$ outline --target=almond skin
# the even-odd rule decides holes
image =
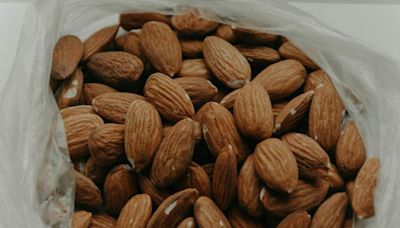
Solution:
[[[122,49],[126,52],[136,56],[142,59],[143,59],[144,55],[142,50],[141,45],[140,37],[138,32],[131,32],[129,33],[128,33],[123,44]]]
[[[311,217],[307,212],[303,210],[299,210],[292,213],[287,216],[281,221],[277,227],[278,228],[309,228],[311,221]]]
[[[230,25],[222,24],[217,28],[217,29],[213,35],[221,38],[231,43],[235,41],[236,39],[235,33],[233,31],[232,27]]]
[[[131,167],[125,164],[123,164],[115,167],[109,172],[105,180],[103,191],[105,205],[109,213],[114,216],[118,216],[118,215],[125,204],[133,196],[138,192],[137,183],[136,177]]]
[[[204,169],[200,166],[197,164],[193,162],[189,165],[187,174],[184,178],[183,183],[184,188],[194,188],[198,190],[200,196],[206,196],[210,197],[211,195],[211,183],[208,175]]]
[[[336,191],[342,190],[344,183],[343,177],[340,174],[336,167],[332,164],[331,163],[328,169],[328,171],[327,173],[325,169],[321,170],[318,170],[317,175],[322,177],[322,180],[326,182],[329,186],[331,190]]]
[[[304,84],[304,91],[307,92],[311,90],[315,90],[320,84],[324,84],[329,83],[327,84],[332,84],[332,83],[329,77],[324,71],[320,70],[318,70],[311,72],[307,77],[307,78]]]
[[[119,52],[116,51],[112,52],[106,52],[94,54],[89,60],[87,65],[90,70],[102,81],[106,84],[115,87],[120,87],[138,80],[143,72],[144,66],[142,61],[137,57],[131,54],[124,52]]]
[[[87,177],[80,173],[76,171],[74,171],[75,181],[75,202],[80,205],[90,208],[96,208],[100,206],[103,202],[100,191],[94,183]]]
[[[193,105],[198,106],[210,101],[217,95],[218,91],[217,87],[213,85],[210,81],[199,77],[180,77],[182,78],[178,78],[174,79],[187,93],[191,99]]]
[[[251,73],[251,69],[249,64],[245,57],[233,46],[228,42],[218,37],[214,36],[210,36],[204,39],[203,46],[203,53],[205,61],[207,65],[211,70],[218,80],[228,87],[233,88],[238,88],[242,87],[250,81]]]
[[[52,63],[51,76],[55,79],[59,80],[63,80],[69,77],[76,69],[82,57],[83,53],[83,43],[78,37],[69,35],[60,38],[57,43],[54,49],[53,54],[53,59]]]
[[[92,215],[90,212],[84,211],[77,211],[73,213],[72,218],[72,228],[87,228],[89,227]]]
[[[100,95],[93,99],[92,104],[95,112],[104,118],[112,122],[117,123],[121,123],[121,124],[125,123],[125,118],[130,104],[134,101],[139,99],[144,101],[144,97],[133,93],[121,92],[111,92]]]
[[[264,182],[266,184],[270,187],[279,191],[291,194],[295,189],[297,184],[298,178],[298,171],[296,159],[286,143],[278,139],[274,138],[270,138],[263,141],[259,143],[256,147],[254,154],[254,161],[255,169],[257,173]]]
[[[89,149],[91,154],[91,157],[98,166],[106,167],[115,164],[123,159],[124,155],[124,132],[125,126],[121,124],[115,124],[109,123],[103,125],[94,131],[90,136],[88,140]]]
[[[150,174],[152,182],[157,186],[163,188],[169,186],[180,179],[185,174],[192,159],[194,146],[194,121],[188,118],[177,122],[162,140],[160,145],[154,157],[151,169],[151,174]]]
[[[157,206],[159,205],[168,197],[169,193],[165,191],[162,191],[152,184],[151,180],[144,176],[139,174],[139,187],[141,191],[142,192],[147,194],[151,197],[153,204]]]
[[[196,228],[196,224],[194,219],[193,217],[189,217],[185,219],[176,227],[179,228]]]
[[[84,50],[82,60],[85,61],[89,60],[90,57],[95,54],[103,51],[111,44],[115,37],[119,29],[119,25],[114,25],[112,26],[106,27],[96,32],[92,35],[86,40],[83,42]]]
[[[142,49],[147,58],[153,66],[156,69],[160,72],[172,77],[180,70],[182,63],[182,52],[181,47],[176,35],[172,30],[167,24],[160,22],[153,21],[145,23],[140,34]]]
[[[103,84],[97,83],[85,83],[84,86],[83,91],[85,98],[86,102],[91,105],[94,98],[100,95],[110,92],[119,92],[113,88]]]
[[[266,63],[272,63],[276,62],[280,60],[280,56],[278,52],[275,50],[271,48],[263,46],[252,46],[238,45],[240,46],[236,46],[243,56],[247,58],[249,62]]]
[[[274,119],[275,121],[276,119],[280,113],[285,107],[289,102],[285,100],[282,100],[278,102],[272,104],[272,108]]]
[[[288,41],[288,42],[283,43],[279,49],[279,52],[282,57],[289,59],[294,59],[302,63],[303,65],[312,70],[315,70],[319,68],[317,64],[313,61],[292,43],[293,42]]]
[[[203,41],[201,40],[195,40],[185,39],[181,39],[180,42],[181,47],[183,56],[186,58],[199,58],[203,56]]]
[[[162,14],[153,12],[142,12],[144,13],[136,12],[129,12],[125,13],[120,14],[120,25],[127,31],[129,31],[133,29],[137,29],[141,28],[144,24],[150,21],[157,21],[162,22],[168,24],[170,24],[170,19],[166,16]]]
[[[198,13],[192,10],[192,11],[185,13],[181,15],[176,15],[171,18],[171,23],[174,29],[180,34],[186,36],[203,36],[210,33],[216,29],[219,25],[217,22],[210,21],[202,18],[198,16]]]
[[[93,107],[89,105],[77,105],[79,106],[74,106],[62,109],[60,112],[61,115],[63,119],[65,119],[69,117],[74,115],[85,114],[95,114]]]
[[[62,82],[57,102],[60,109],[79,104],[80,96],[81,98],[83,88],[84,76],[81,70],[79,68],[75,70],[75,71],[68,79]]]
[[[258,220],[250,217],[243,213],[237,208],[234,208],[229,211],[228,216],[229,222],[230,222],[232,227],[237,228],[261,228],[263,227],[262,223]]]
[[[90,228],[114,228],[116,224],[116,222],[115,218],[103,213],[104,214],[97,214],[92,216],[92,219],[90,224]]]
[[[210,70],[207,66],[204,61],[204,59],[188,59],[183,61],[181,70],[178,74],[178,76],[183,77],[197,77],[202,78],[208,80],[212,79],[212,74]]]
[[[344,176],[353,176],[357,173],[364,163],[366,159],[366,154],[364,144],[361,137],[356,125],[352,120],[346,126],[340,136],[338,142],[336,146],[336,151],[335,155],[337,167]]]
[[[238,95],[240,91],[240,89],[237,89],[233,91],[224,96],[222,100],[220,102],[221,105],[225,107],[225,108],[229,110],[233,108],[235,102]]]
[[[270,44],[275,41],[276,41],[279,36],[278,35],[270,34],[263,32],[253,30],[244,28],[234,28],[233,30],[237,38],[244,43],[249,44],[257,45],[264,44]]]
[[[197,224],[199,228],[217,228],[222,227],[227,228],[231,228],[229,221],[224,214],[218,207],[210,198],[203,196],[198,198],[194,205],[194,216]]]
[[[89,158],[84,165],[84,169],[82,173],[91,180],[98,186],[102,186],[104,183],[105,178],[108,173],[110,169],[109,167],[103,167],[96,164],[92,158]]]
[[[278,100],[286,97],[290,95],[299,89],[303,84],[305,80],[306,76],[306,71],[299,61],[288,59],[290,60],[284,60],[273,64],[269,66],[259,73],[253,80],[253,82],[256,82],[263,86],[267,91],[272,101]]]
[[[103,124],[103,120],[97,115],[93,114],[81,114],[72,116],[68,118],[64,119],[64,125],[67,138],[68,147],[70,156],[72,160],[78,159],[78,158],[86,156],[89,152],[88,143],[88,139],[91,133]]]
[[[213,193],[213,197],[220,209],[224,211],[228,209],[233,202],[236,196],[237,182],[237,163],[236,156],[230,149],[226,148],[219,154],[214,165],[213,177],[212,188]]]
[[[157,209],[152,216],[148,224],[147,223],[147,228],[156,228],[168,225],[168,227],[175,227],[187,217],[196,200],[198,199],[199,195],[198,191],[195,189],[185,189],[170,196],[162,202],[162,203]]]
[[[162,125],[160,116],[154,106],[148,102],[143,100],[136,100],[130,104],[127,114],[125,129],[125,150],[128,160],[131,164],[135,172],[139,172],[148,165],[149,165],[161,141],[162,135]]]
[[[256,83],[250,83],[242,88],[241,88],[235,100],[234,107],[234,116],[236,125],[242,134],[253,138],[257,140],[262,140],[271,137],[273,129],[273,118],[271,102],[269,98],[268,94],[262,86]]]
[[[139,194],[132,197],[125,205],[122,209],[120,214],[119,214],[117,222],[115,228],[128,228],[132,227],[139,228],[145,228],[152,214],[152,210],[151,197],[146,194]]]
[[[374,216],[375,212],[374,211],[374,195],[378,173],[380,165],[380,160],[377,158],[368,158],[358,173],[355,180],[352,199],[352,207],[354,212],[358,219],[365,219]]]
[[[243,164],[240,170],[238,181],[238,200],[239,206],[243,209],[250,215],[254,217],[259,217],[263,215],[263,207],[259,198],[259,194],[262,188],[262,184],[260,179],[256,173],[254,165],[254,155],[250,155]]]
[[[336,193],[331,196],[322,203],[317,210],[314,215],[311,224],[311,228],[328,227],[337,228],[341,228],[343,224],[345,217],[346,213],[346,209],[348,201],[346,194],[347,193],[342,192]]]

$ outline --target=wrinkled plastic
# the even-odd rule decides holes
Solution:
[[[129,10],[144,11],[157,11],[168,14],[179,13],[190,7],[198,8],[206,18],[286,36],[305,52],[330,75],[342,98],[350,115],[359,126],[369,156],[378,156],[381,160],[381,168],[375,198],[376,216],[371,219],[357,222],[357,227],[397,227],[400,222],[400,199],[399,188],[400,178],[398,165],[400,160],[400,82],[400,68],[398,63],[366,44],[333,30],[322,24],[311,16],[281,1],[266,0],[262,1],[236,0],[163,0],[37,0],[28,7],[17,55],[10,78],[1,97],[0,122],[0,226],[9,228],[16,227],[69,227],[73,207],[74,184],[71,164],[68,157],[64,129],[55,101],[48,85],[53,47],[60,36],[73,33],[84,39],[98,28],[117,23],[119,13]]]

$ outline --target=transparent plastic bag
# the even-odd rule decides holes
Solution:
[[[73,206],[74,185],[71,164],[69,160],[63,126],[55,101],[48,85],[53,47],[60,36],[68,34],[78,35],[83,40],[100,27],[117,23],[119,13],[129,10],[144,11],[156,11],[168,14],[178,14],[191,7],[198,8],[204,17],[222,22],[286,36],[313,59],[316,63],[330,75],[342,98],[350,115],[359,127],[369,155],[381,158],[381,167],[375,199],[376,216],[370,219],[357,222],[357,227],[397,227],[400,221],[399,214],[400,194],[398,188],[400,177],[397,164],[400,160],[400,140],[396,139],[400,136],[400,68],[398,63],[366,44],[331,29],[321,23],[311,16],[283,2],[275,0],[252,1],[246,0],[120,0],[36,0],[28,7],[17,55],[12,72],[0,101],[0,184],[0,227],[69,227]]]

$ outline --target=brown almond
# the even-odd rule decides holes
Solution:
[[[322,177],[322,181],[323,179],[329,185],[330,189],[334,191],[338,191],[342,189],[344,185],[344,181],[342,176],[340,174],[336,167],[332,164],[330,164],[328,168],[328,172],[327,173],[325,169],[319,170],[317,171],[316,175],[318,175]]]
[[[273,64],[269,66],[259,73],[253,80],[253,82],[256,82],[262,85],[267,91],[272,101],[275,101],[286,97],[292,94],[300,88],[303,84],[305,80],[306,76],[306,72],[305,68],[301,64],[301,63],[295,60],[284,60]]]
[[[321,228],[325,227],[340,228],[342,227],[345,217],[346,213],[346,209],[348,201],[346,194],[347,193],[342,192],[336,193],[331,196],[322,203],[317,210],[314,215],[311,224],[311,228]]]
[[[92,213],[86,211],[80,210],[82,211],[75,211],[72,216],[72,228],[88,228],[90,224],[92,215]]]
[[[249,64],[245,57],[239,52],[240,51],[228,42],[218,37],[214,36],[210,36],[204,39],[203,46],[203,53],[206,64],[217,78],[220,81],[228,87],[233,88],[239,88],[243,86],[250,81],[251,73],[251,69]]]
[[[270,44],[278,39],[279,36],[274,34],[270,34],[263,32],[253,30],[244,28],[234,28],[233,30],[235,34],[236,37],[242,42],[248,44],[256,45],[265,44]]]
[[[80,98],[82,94],[84,78],[82,71],[78,68],[68,79],[62,82],[57,100],[58,105],[60,109],[62,109],[71,106],[78,105],[79,103]]]
[[[311,217],[307,212],[303,210],[299,210],[292,213],[287,216],[281,221],[277,227],[278,228],[309,228],[311,221]]]
[[[213,35],[221,38],[227,41],[232,43],[233,42],[236,40],[236,36],[231,26],[226,24],[221,24],[217,29]]]
[[[115,228],[116,222],[115,218],[114,218],[109,215],[103,213],[101,214],[96,214],[92,216],[92,219],[90,224],[90,228]]]
[[[59,80],[63,80],[67,78],[74,73],[82,57],[83,53],[83,43],[77,36],[68,35],[60,38],[57,43],[55,47],[53,52],[53,56],[51,74],[52,78]]]
[[[131,32],[127,34],[125,41],[123,45],[123,51],[127,52],[140,58],[143,59],[143,53],[141,45],[140,37],[138,32]]]
[[[176,227],[179,228],[195,228],[197,227],[193,217],[189,217],[185,219]]]
[[[95,54],[103,51],[111,44],[115,37],[119,29],[119,25],[114,25],[112,26],[106,27],[99,30],[93,34],[86,40],[85,40],[83,44],[84,48],[83,56],[82,60],[85,61],[89,60],[90,57]]]
[[[123,51],[124,45],[126,41],[126,39],[131,32],[127,33],[126,33],[119,36],[115,38],[114,43],[116,49],[119,50]]]
[[[104,118],[112,122],[117,123],[121,123],[121,124],[125,123],[125,118],[130,104],[134,101],[139,99],[144,101],[144,97],[133,93],[121,92],[109,92],[111,93],[106,93],[98,96],[93,99],[92,104],[95,111],[97,113]]]
[[[314,92],[313,91],[309,91],[294,98],[280,111],[275,120],[274,133],[278,135],[289,131],[296,127],[301,121],[308,113],[311,103]]]
[[[174,126],[162,140],[160,145],[154,157],[151,169],[151,174],[150,174],[152,182],[157,186],[163,188],[169,186],[180,179],[186,173],[193,156],[194,142],[194,121],[188,118],[178,122]]]
[[[224,96],[222,100],[221,99],[220,104],[226,108],[227,109],[232,109],[234,105],[236,99],[240,91],[240,89],[236,89]]]
[[[274,118],[275,121],[277,117],[284,108],[289,102],[290,101],[285,100],[281,100],[272,104],[272,110]]]
[[[254,154],[254,164],[256,172],[266,185],[276,190],[287,193],[291,193],[296,190],[296,187],[298,179],[298,169],[297,165],[296,158],[290,150],[286,143],[278,139],[274,138],[270,138],[263,141],[259,143],[256,147]]]
[[[157,149],[161,141],[162,135],[162,125],[160,116],[154,106],[148,102],[143,100],[136,100],[130,104],[126,117],[125,130],[125,150],[127,157],[135,172],[139,172],[148,165],[150,164]]]
[[[247,58],[249,62],[264,63],[272,63],[276,62],[280,60],[280,56],[278,52],[274,49],[264,46],[252,46],[238,45],[240,46],[236,46],[243,56]]]
[[[201,40],[197,40],[181,39],[180,42],[181,47],[183,56],[186,58],[198,58],[203,56],[203,41]]]
[[[238,203],[240,207],[250,215],[254,217],[261,217],[263,214],[263,207],[259,198],[259,195],[262,188],[262,183],[260,179],[256,173],[254,165],[254,155],[250,155],[243,164],[240,171],[238,178]]]
[[[211,182],[213,178],[212,179],[214,168],[214,163],[207,163],[209,164],[205,164],[201,166],[207,174],[209,177]]]
[[[350,180],[346,182],[345,185],[345,190],[349,200],[349,203],[351,203],[353,198],[353,194],[355,182],[355,180]]]
[[[375,213],[374,208],[374,195],[378,173],[380,165],[380,160],[377,158],[370,158],[366,160],[366,161],[359,171],[355,180],[352,199],[352,202],[351,202],[353,210],[358,219],[365,219],[374,216]]]
[[[136,181],[136,177],[132,168],[126,164],[122,164],[115,167],[108,173],[104,183],[103,192],[105,205],[109,213],[114,216],[118,216],[118,215],[125,204],[128,200],[138,192],[138,189]]]
[[[63,119],[65,119],[74,115],[87,114],[95,114],[93,107],[90,105],[77,105],[79,106],[74,106],[66,108],[60,110],[60,113]]]
[[[156,69],[160,72],[169,76],[172,77],[180,70],[182,63],[182,52],[180,44],[176,35],[172,30],[167,24],[161,22],[151,21],[144,24],[142,30],[140,34],[142,49],[147,58],[153,66]]]
[[[231,228],[230,222],[229,221],[224,214],[218,207],[210,198],[204,196],[200,196],[197,200],[194,205],[194,215],[196,223],[197,224],[199,228],[218,228],[222,227],[227,228]]]
[[[332,83],[328,75],[322,70],[318,70],[311,72],[307,77],[307,78],[304,84],[304,91],[307,92],[311,90],[315,90],[319,85],[324,84],[332,84]]]
[[[115,227],[118,228],[132,228],[130,227],[139,228],[145,228],[152,214],[152,205],[150,196],[146,194],[139,194],[134,196],[125,204],[120,213]]]
[[[237,208],[234,208],[229,211],[228,216],[229,221],[232,227],[237,228],[260,228],[264,227],[261,222],[257,219],[252,218],[243,213]]]
[[[210,70],[207,66],[204,61],[204,59],[188,59],[183,61],[182,66],[179,73],[178,72],[178,76],[183,77],[197,77],[202,78],[208,80],[212,79],[212,74]]]
[[[198,191],[195,189],[186,189],[172,195],[165,199],[162,203],[157,209],[152,216],[148,224],[147,223],[147,228],[158,228],[163,226],[168,225],[168,227],[176,227],[189,215],[192,208],[196,200],[198,199],[199,195]]]
[[[171,18],[171,23],[174,29],[180,34],[186,36],[203,36],[212,32],[219,26],[219,23],[201,18],[196,11],[192,10],[190,11],[185,13],[181,15],[176,15]]]
[[[88,139],[91,133],[103,124],[103,120],[97,115],[93,114],[81,114],[77,115],[74,115],[64,119],[64,125],[67,138],[68,147],[70,156],[72,160],[79,159],[77,158],[83,157],[89,154]]]
[[[94,183],[87,177],[80,173],[76,171],[74,171],[75,181],[75,202],[80,205],[90,208],[96,208],[100,206],[103,202],[100,191]]]
[[[168,24],[170,24],[170,19],[166,16],[162,14],[154,12],[128,12],[126,13],[122,13],[120,16],[120,25],[127,31],[129,31],[133,29],[137,29],[141,28],[144,24],[150,21],[157,21],[162,22]]]
[[[177,121],[186,118],[194,116],[194,108],[189,96],[185,90],[175,81],[169,77],[161,73],[154,73],[148,78],[144,89],[146,98],[150,102],[155,106],[162,116],[172,121]]]
[[[140,174],[139,175],[139,185],[141,192],[148,194],[151,198],[154,205],[158,206],[159,205],[168,197],[169,193],[163,190],[158,189],[151,181],[151,180],[144,176]]]
[[[206,196],[210,197],[211,195],[211,183],[208,175],[204,169],[199,165],[193,162],[192,161],[188,168],[188,172],[184,178],[183,183],[184,188],[193,188],[198,190],[200,196]]]
[[[271,102],[268,94],[262,86],[256,83],[250,83],[242,88],[241,88],[235,100],[234,107],[234,117],[236,125],[240,131],[243,135],[251,137],[259,141],[271,137],[273,130],[273,118]]]
[[[173,79],[187,92],[193,104],[193,105],[198,106],[210,101],[215,97],[218,92],[218,91],[217,87],[213,85],[210,81],[199,77],[183,77],[179,78]]]
[[[89,149],[91,154],[91,157],[95,163],[99,166],[105,167],[113,165],[122,160],[124,156],[124,133],[125,125],[119,124],[108,123],[103,125],[94,131],[90,136],[88,140]]]
[[[310,69],[314,70],[319,69],[318,65],[312,60],[302,51],[293,44],[293,43],[289,41],[284,43],[283,43],[279,49],[279,54],[283,57],[289,59],[293,59],[297,60],[303,64],[305,66]]]
[[[340,172],[345,176],[353,176],[357,174],[357,173],[364,163],[366,159],[366,154],[364,144],[360,134],[357,127],[353,121],[350,121],[345,127],[339,138],[336,148],[335,159],[336,157],[336,164]]]
[[[106,176],[110,169],[109,167],[103,167],[98,165],[94,162],[93,158],[89,158],[86,162],[84,166],[84,169],[82,173],[91,180],[98,186],[102,186],[104,182]]]
[[[100,95],[110,92],[119,92],[113,88],[108,86],[104,84],[96,83],[85,83],[84,86],[83,91],[85,98],[86,102],[91,105],[94,98]]]

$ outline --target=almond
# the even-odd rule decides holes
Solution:
[[[181,47],[183,56],[186,58],[198,58],[203,56],[203,41],[201,40],[197,40],[181,39],[180,42]]]
[[[236,125],[242,134],[256,139],[257,140],[262,140],[271,137],[273,129],[273,118],[271,102],[269,98],[268,94],[262,86],[256,83],[251,83],[241,88],[235,100],[234,107],[234,116]]]
[[[198,106],[210,101],[215,97],[218,92],[218,91],[217,87],[213,85],[210,81],[199,77],[181,77],[183,78],[178,78],[174,79],[187,93],[191,99],[193,105]]]
[[[240,170],[238,181],[238,202],[239,206],[243,209],[250,215],[254,217],[259,217],[263,215],[263,207],[259,198],[259,195],[262,188],[262,184],[259,178],[256,173],[254,165],[254,155],[250,155],[243,164]]]
[[[102,186],[104,182],[106,176],[110,169],[109,167],[103,167],[98,165],[94,162],[93,158],[89,158],[86,162],[84,166],[84,169],[82,173],[91,180],[98,186]]]
[[[311,90],[315,90],[319,85],[324,84],[332,84],[332,83],[329,76],[322,70],[318,70],[311,72],[307,77],[307,78],[304,84],[304,91],[307,92]]]
[[[298,170],[297,165],[296,158],[290,150],[286,143],[278,139],[274,138],[270,138],[263,141],[259,143],[256,147],[254,154],[254,164],[256,172],[264,182],[267,185],[272,188],[289,194],[296,190],[296,187],[298,179]]]
[[[350,204],[352,201],[353,197],[353,193],[355,181],[354,180],[350,180],[346,182],[345,185],[345,190],[348,197]]]
[[[366,159],[366,154],[364,144],[357,127],[353,121],[350,121],[345,127],[339,138],[338,142],[336,146],[336,151],[335,155],[337,167],[344,176],[351,176],[356,174],[364,163]]]
[[[243,56],[247,58],[249,62],[269,63],[273,63],[279,61],[280,57],[279,52],[271,48],[264,46],[252,46],[238,45],[240,46],[236,46]]]
[[[189,96],[185,90],[175,81],[169,77],[161,73],[155,73],[150,76],[147,81],[144,89],[146,98],[150,102],[155,106],[162,116],[172,121],[177,121],[194,115],[194,108]]]
[[[182,50],[176,35],[172,30],[167,24],[161,22],[151,21],[144,24],[142,30],[140,34],[142,49],[147,58],[153,66],[156,69],[160,72],[169,76],[172,77],[180,70],[182,63]]]
[[[303,64],[305,66],[310,69],[315,70],[319,68],[317,64],[312,60],[303,52],[292,43],[293,42],[288,41],[288,42],[283,43],[279,49],[279,52],[282,57],[289,59],[293,59],[297,60]]]
[[[75,202],[80,205],[90,208],[96,208],[100,206],[103,202],[100,191],[94,183],[87,177],[80,173],[76,171],[74,171],[75,181]]]
[[[70,156],[72,160],[85,156],[89,154],[88,141],[89,136],[92,132],[103,124],[103,120],[97,115],[93,114],[80,114],[78,115],[74,115],[64,119],[64,125],[67,138],[68,147]]]
[[[278,35],[270,34],[263,32],[253,30],[244,28],[234,28],[233,30],[235,34],[235,36],[239,38],[238,39],[244,43],[249,44],[254,44],[258,45],[263,44],[270,44],[275,41],[276,41],[279,36]]]
[[[61,115],[63,119],[69,118],[70,117],[74,115],[87,114],[95,114],[93,107],[90,105],[77,105],[79,106],[74,106],[62,109],[60,112]]]
[[[112,217],[106,214],[97,214],[92,216],[92,219],[90,224],[90,228],[114,228],[116,224],[116,220]]]
[[[119,25],[114,25],[112,26],[106,27],[96,32],[92,35],[83,43],[84,47],[83,57],[82,60],[85,61],[89,60],[90,57],[95,54],[103,51],[111,44],[115,37],[119,29]]]
[[[179,180],[185,174],[192,159],[194,146],[194,125],[193,120],[188,118],[180,121],[174,125],[174,126],[162,140],[160,145],[154,157],[151,169],[151,179],[155,185],[162,188],[170,185]]]
[[[226,108],[227,109],[232,109],[234,105],[236,99],[240,91],[240,89],[236,89],[224,96],[222,100],[221,99],[220,104]]]
[[[278,135],[289,131],[296,127],[300,122],[308,113],[314,92],[313,91],[309,91],[294,98],[280,111],[275,120],[274,133]]]
[[[244,56],[232,45],[228,42],[218,37],[214,36],[210,36],[205,39],[203,45],[203,53],[206,64],[210,68],[213,73],[222,83],[231,88],[239,88],[243,86],[250,81],[251,73],[251,69],[249,64]]]
[[[125,13],[120,14],[120,25],[127,31],[129,31],[133,29],[137,29],[141,28],[144,24],[150,21],[159,21],[168,24],[170,23],[170,19],[166,16],[162,14],[154,12],[129,12]]]
[[[317,175],[321,176],[323,180],[327,183],[328,183],[329,187],[334,191],[338,191],[343,188],[344,182],[342,177],[336,167],[332,164],[330,164],[327,174],[325,170],[320,170],[318,171]]]
[[[131,197],[135,195],[138,191],[136,180],[136,177],[131,167],[125,164],[123,164],[115,167],[109,172],[105,180],[103,191],[104,196],[104,200],[107,210],[111,215],[116,216],[118,215],[125,204]]]
[[[210,180],[211,182],[213,178],[212,179],[213,175],[214,167],[214,163],[207,163],[209,164],[205,164],[201,166],[207,174],[209,176]]]
[[[330,151],[336,144],[339,138],[340,134],[340,129],[342,118],[342,114],[344,107],[338,94],[333,86],[326,84],[322,84],[316,88],[310,108],[309,117],[309,135],[321,145],[326,151]]]
[[[126,117],[125,132],[125,150],[128,160],[131,164],[135,172],[139,172],[151,162],[156,151],[161,141],[162,135],[162,125],[160,117],[154,106],[148,102],[141,100],[136,100],[130,104]]]
[[[363,219],[371,217],[375,215],[374,208],[374,194],[376,185],[376,181],[380,165],[380,160],[377,158],[370,158],[366,160],[366,161],[359,171],[355,180],[352,199],[352,202],[351,202],[353,210],[358,219]]]
[[[82,57],[83,53],[83,44],[81,40],[76,36],[68,35],[69,36],[64,36],[59,39],[54,49],[53,54],[52,67],[51,72],[51,76],[55,79],[59,80],[63,80],[67,78],[72,74],[73,74],[77,67]]]
[[[193,162],[192,161],[188,168],[188,172],[184,178],[183,183],[184,188],[193,188],[198,190],[200,196],[211,196],[211,183],[208,175],[204,169],[200,166],[197,164]]]
[[[228,216],[229,221],[233,228],[261,228],[263,227],[262,222],[261,224],[259,220],[252,218],[251,218],[243,213],[237,208],[233,208],[233,209],[229,211]]]
[[[219,25],[217,22],[212,21],[201,18],[196,11],[192,10],[190,11],[185,13],[181,15],[176,15],[171,18],[171,23],[174,29],[180,34],[186,36],[203,36],[210,33],[216,29]]]
[[[131,32],[127,34],[125,41],[122,48],[123,48],[123,51],[127,52],[140,58],[143,59],[143,53],[141,45],[140,37],[138,32]]]
[[[224,214],[218,207],[210,198],[203,196],[198,198],[194,205],[194,215],[196,223],[197,224],[199,228],[218,228],[222,227],[227,228],[231,228],[231,226],[228,219],[226,218]]]
[[[115,48],[118,50],[119,50],[123,51],[124,45],[129,34],[132,33],[136,33],[134,32],[129,32],[124,34],[123,34],[115,38],[114,43]]]
[[[281,221],[277,227],[278,228],[309,228],[311,221],[311,217],[307,212],[303,210],[299,210],[292,213],[287,216]]]
[[[308,136],[300,133],[296,133],[292,132],[292,133],[285,134],[282,138],[283,141],[287,143],[291,152],[293,153],[296,158],[300,176],[308,178],[316,178],[318,174],[315,170],[322,169],[328,171],[328,167],[330,166],[330,159],[327,153],[320,147],[318,143]]]
[[[308,211],[318,206],[324,199],[326,195],[328,190],[328,186],[326,183],[322,182],[309,183],[299,179],[297,186],[291,194],[283,194],[272,191],[266,188],[262,188],[260,195],[260,199],[267,211],[273,215],[281,216],[285,216],[295,211],[300,210],[304,210]]]
[[[62,82],[60,89],[59,95],[57,101],[58,105],[60,109],[79,104],[79,100],[82,94],[84,78],[82,71],[78,68],[68,79]]]
[[[84,211],[77,211],[73,213],[72,218],[72,228],[87,228],[89,227],[92,215],[90,212]]]
[[[93,131],[88,140],[89,149],[91,154],[91,157],[96,164],[100,166],[105,167],[116,164],[116,163],[124,158],[124,132],[125,126],[121,124],[108,123],[103,125],[94,131]]]
[[[155,186],[153,184],[148,178],[142,175],[139,175],[139,185],[141,192],[148,194],[151,198],[153,203],[157,206],[159,205],[168,197],[169,193],[164,191],[162,191]]]
[[[131,54],[124,52],[116,52],[107,52],[94,54],[89,60],[87,65],[90,70],[102,81],[106,84],[116,87],[120,87],[126,84],[130,84],[135,81],[139,79],[142,73],[144,68],[143,63],[139,58]]]
[[[231,148],[236,155],[239,163],[243,162],[247,156],[248,152],[246,147],[235,125],[233,116],[229,111],[222,106],[217,103],[212,102],[207,103],[202,117],[200,123],[202,127],[203,136],[210,150],[214,157],[218,157],[218,155],[225,147]]]
[[[156,228],[168,225],[168,227],[175,227],[179,225],[189,214],[191,209],[198,198],[199,194],[197,190],[193,189],[186,189],[176,193],[166,198],[153,214],[146,228]]]
[[[83,174],[84,174],[84,170],[86,165],[86,160],[83,158],[73,161],[72,162],[75,170]]]
[[[228,209],[233,202],[236,196],[237,182],[237,162],[235,154],[227,147],[219,154],[214,165],[213,178],[212,187],[213,197],[220,209],[224,211]]]
[[[92,104],[95,111],[97,113],[104,118],[113,122],[118,123],[125,123],[125,118],[130,104],[134,101],[139,99],[144,101],[144,97],[133,93],[121,92],[109,92],[111,93],[106,93],[98,96],[93,99]]]
[[[221,24],[217,29],[213,35],[221,38],[229,42],[234,42],[236,40],[236,36],[231,26],[226,24]]]
[[[139,228],[145,228],[152,214],[152,210],[151,197],[146,194],[138,194],[131,198],[125,205],[122,209],[120,214],[119,214],[117,222],[115,228],[128,228],[132,227]]]
[[[306,77],[306,72],[305,68],[301,64],[301,63],[295,60],[284,60],[273,64],[269,66],[259,73],[253,80],[253,81],[258,83],[262,85],[267,91],[272,101],[278,100],[286,97],[292,94],[300,88],[304,82]]]
[[[212,74],[210,70],[207,66],[204,61],[204,59],[188,59],[183,61],[181,70],[178,74],[178,76],[185,77],[197,77],[202,78],[208,80],[212,79]]]
[[[86,102],[91,105],[94,98],[100,95],[110,92],[119,92],[113,88],[103,84],[97,83],[85,83],[84,86],[83,91],[85,98]]]
[[[189,217],[185,219],[176,227],[179,228],[196,228],[196,224],[193,217]]]
[[[345,217],[346,213],[346,209],[348,201],[346,194],[347,193],[342,192],[336,193],[331,196],[321,204],[315,213],[311,223],[311,228],[324,227],[341,228],[343,224]]]
[[[283,100],[279,100],[281,101],[272,104],[272,110],[274,118],[275,121],[277,117],[284,108],[289,102],[290,101]]]

